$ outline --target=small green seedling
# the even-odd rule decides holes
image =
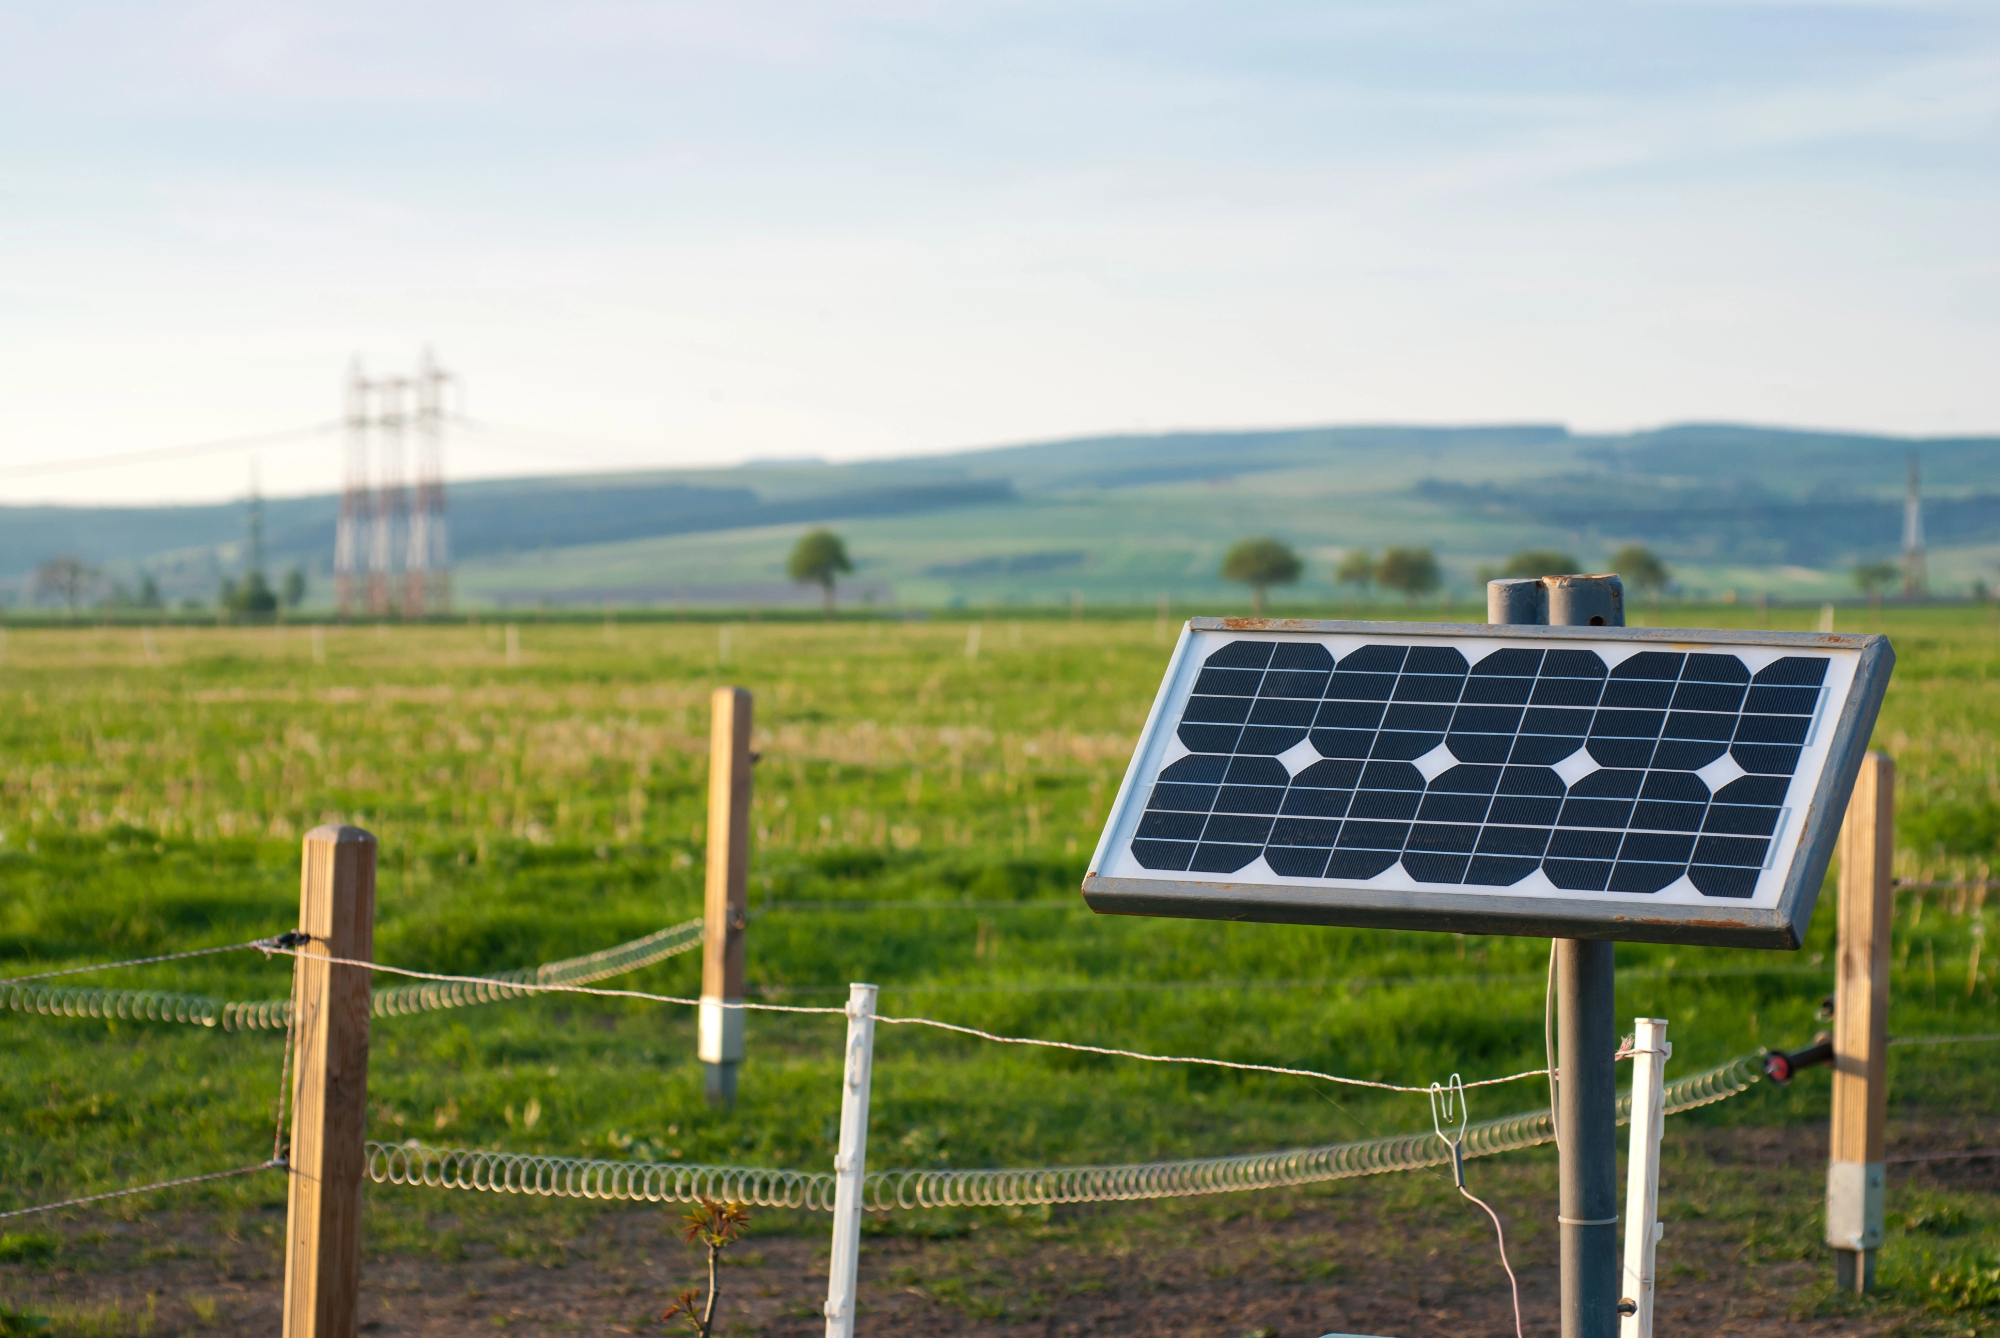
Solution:
[[[689,1288],[682,1291],[661,1317],[664,1322],[680,1318],[700,1338],[711,1338],[717,1294],[718,1266],[721,1252],[739,1238],[743,1224],[747,1222],[749,1215],[746,1205],[736,1201],[720,1202],[703,1196],[683,1217],[683,1239],[690,1244],[700,1243],[707,1248],[707,1297],[704,1305],[699,1288]]]

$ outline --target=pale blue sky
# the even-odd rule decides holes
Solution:
[[[245,453],[70,475],[6,475],[26,463],[314,424],[333,417],[347,357],[401,370],[427,341],[467,380],[468,410],[509,435],[453,440],[456,474],[928,451],[1105,430],[1369,421],[1562,421],[1586,430],[1706,418],[1909,432],[2000,431],[2000,5],[1988,3],[1122,3],[1117,0],[699,4],[29,3],[0,14],[0,500],[217,497],[242,490]],[[261,451],[267,490],[333,487],[334,441]]]

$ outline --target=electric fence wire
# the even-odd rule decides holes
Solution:
[[[6,989],[44,980],[81,974],[93,973],[252,949],[269,950],[277,944],[278,937],[107,963],[99,963],[4,979],[0,979],[0,989]]]
[[[0,1212],[0,1220],[15,1218],[114,1199],[228,1178],[270,1169],[285,1169],[282,1163],[274,1160],[267,1161],[234,1169],[203,1174],[92,1195],[79,1197],[25,1208]]]
[[[972,1036],[989,1042],[1050,1048],[1158,1063],[1187,1064],[1299,1077],[1379,1090],[1423,1094],[1430,1088],[1335,1075],[1313,1070],[1186,1056],[1165,1056],[1108,1047],[1035,1038],[1005,1036],[971,1027],[924,1018],[877,1015],[873,1018],[878,1024],[921,1026]],[[571,993],[597,997],[622,998],[693,1007],[715,1007],[732,1010],[821,1015],[849,1016],[846,1007],[754,1003],[736,1000],[713,1001],[630,990],[602,989],[578,985],[524,982],[507,985],[507,990],[528,993]],[[314,959],[440,983],[489,984],[488,978],[431,973],[362,960],[313,954]],[[1468,1087],[1486,1086],[1542,1076],[1546,1070],[1529,1070],[1520,1073],[1468,1083]],[[305,955],[300,949],[279,949]]]
[[[1005,1169],[915,1169],[868,1172],[861,1198],[867,1211],[1019,1207],[1160,1199],[1288,1187],[1446,1165],[1453,1153],[1440,1147],[1435,1129],[1400,1135],[1290,1150],[1135,1164]],[[374,1183],[547,1197],[650,1202],[692,1202],[701,1197],[732,1199],[760,1207],[831,1211],[837,1178],[830,1172],[683,1163],[630,1162],[431,1146],[412,1140],[400,1144],[368,1143],[366,1172]],[[1748,1054],[1666,1085],[1664,1110],[1677,1113],[1734,1097],[1762,1080],[1761,1054]],[[1553,1132],[1546,1109],[1465,1124],[1462,1133],[1463,1157],[1489,1156],[1552,1142]],[[1617,1122],[1630,1121],[1630,1093],[1618,1099]]]
[[[290,1066],[295,1036],[288,1020],[295,1009],[287,1009],[287,1029],[283,1047],[272,1153],[268,1159],[256,1164],[0,1212],[0,1220],[15,1218],[233,1177],[264,1170],[289,1170],[285,1135],[290,1099]],[[217,948],[75,969],[79,971],[102,970],[194,957],[246,948],[258,948],[268,956],[287,950],[284,945],[308,941],[307,936],[294,932],[272,938]],[[298,959],[294,956],[291,988],[295,999],[299,974]]]
[[[866,1195],[871,1207],[1007,1206],[1162,1197],[1272,1187],[1439,1164],[1409,1145],[1437,1135],[1432,1133],[1275,1153],[1120,1166],[979,1171],[897,1171],[871,1174]],[[831,1208],[833,1178],[820,1173],[596,1161],[480,1151],[369,1144],[370,1175],[378,1181],[569,1196],[688,1200],[703,1193],[771,1206]],[[324,960],[417,978],[422,984],[375,991],[377,1016],[546,992],[576,993],[698,1006],[702,1001],[637,991],[590,989],[558,979],[595,979],[633,969],[699,944],[701,922],[695,919],[587,956],[487,977],[448,976],[344,958]],[[290,933],[244,943],[75,968],[0,981],[0,989],[16,994],[31,981],[250,949],[294,956],[293,998],[261,1004],[260,1024],[287,1028],[272,1158],[264,1163],[0,1213],[3,1219],[286,1166],[284,1138],[300,937]],[[1007,1036],[930,1019],[877,1016],[884,1024],[929,1026],[999,1043],[1034,1045],[1156,1062],[1199,1064],[1405,1092],[1433,1091],[1304,1070]],[[1755,1082],[1761,1057],[1753,1054],[1668,1086],[1666,1110],[1673,1113],[1734,1095]],[[1467,1126],[1475,1157],[1556,1140],[1553,1102],[1548,1110]],[[730,1002],[722,1006],[758,1011],[844,1016],[845,1008]],[[2000,1033],[1892,1038],[1891,1045],[2000,1042]],[[1462,1089],[1554,1074],[1553,1055],[1548,1068],[1458,1086]],[[121,992],[150,999],[212,1005],[217,1001],[154,992]],[[1629,1115],[1629,1095],[1620,1100],[1620,1122]]]
[[[232,1001],[166,991],[39,987],[29,981],[234,950],[251,943],[0,980],[0,1008],[49,1016],[153,1021],[200,1025],[235,1032],[281,1028],[286,1024],[287,1000]],[[375,1017],[392,1017],[518,998],[522,992],[504,988],[514,983],[583,983],[642,968],[702,945],[703,921],[692,919],[589,954],[529,968],[499,971],[448,988],[432,983],[376,990],[370,1010]],[[983,994],[1220,990],[1367,989],[1404,985],[1509,984],[1539,979],[1540,973],[1474,972],[1447,975],[1235,980],[1014,982],[972,985],[895,983],[882,986],[884,993]],[[1831,965],[1775,964],[1703,968],[1626,968],[1621,980],[1694,979],[1748,976],[1828,975]],[[823,903],[848,907],[976,910],[1042,903],[935,902],[907,900],[877,903]],[[752,987],[749,993],[845,995],[846,985],[778,984]],[[1553,1071],[1553,994],[1545,1003],[1549,1068]],[[752,915],[809,904],[777,902],[754,909]],[[1070,903],[1045,903],[1067,909]]]
[[[294,1104],[290,1078],[290,1067],[296,1036],[295,1020],[299,1012],[298,994],[301,974],[300,959],[294,956],[290,999],[292,1005],[287,1012],[287,1021],[277,1098],[272,1159],[273,1164],[289,1166],[289,1151],[285,1137],[288,1113]]]
[[[1042,1039],[1004,1036],[967,1026],[920,1018],[906,1018],[877,1015],[874,1021],[889,1025],[920,1025],[963,1034],[995,1043],[1037,1046],[1159,1063],[1194,1064],[1236,1070],[1302,1077],[1350,1086],[1405,1093],[1424,1093],[1430,1088],[1333,1075],[1311,1070],[1195,1057],[1153,1055],[1124,1049]],[[1478,1080],[1463,1086],[1476,1087],[1503,1084],[1543,1075],[1547,1070],[1530,1070],[1501,1077]]]
[[[259,947],[270,940],[246,943],[0,980],[0,1008],[48,1016],[169,1022],[215,1027],[232,1032],[279,1029],[290,1024],[291,999],[236,1001],[165,991],[46,987],[31,983],[56,977]],[[693,918],[637,939],[581,956],[529,968],[497,972],[445,987],[433,983],[376,990],[371,1001],[372,1016],[393,1017],[521,997],[514,984],[545,982],[588,982],[636,970],[698,947],[703,940],[703,920]]]
[[[1420,975],[1170,980],[1029,981],[970,985],[893,982],[880,985],[881,992],[956,995],[999,994],[1224,991],[1359,990],[1404,986],[1499,985],[1543,982],[1543,971],[1526,972],[1467,972]],[[1832,966],[1778,966],[1668,969],[1650,968],[1620,969],[1620,981],[1701,979],[1751,976],[1830,975]],[[773,994],[847,994],[847,984],[773,984],[751,987],[749,991]]]

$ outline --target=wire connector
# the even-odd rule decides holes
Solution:
[[[1501,1265],[1509,1280],[1513,1303],[1517,1338],[1524,1338],[1517,1279],[1507,1258],[1503,1226],[1497,1214],[1489,1204],[1470,1193],[1465,1184],[1463,1145],[1469,1121],[1464,1082],[1455,1072],[1445,1084],[1431,1083],[1429,1092],[1434,1131],[1451,1152],[1454,1184],[1461,1196],[1485,1211],[1494,1224]]]
[[[285,952],[294,951],[314,941],[313,936],[302,930],[294,929],[271,938],[257,941],[252,945],[264,952],[267,957],[276,952]]]
[[[1801,1069],[1833,1062],[1835,1055],[1831,1034],[1823,1032],[1816,1035],[1814,1045],[1790,1052],[1765,1050],[1762,1061],[1764,1077],[1776,1086],[1787,1086]]]
[[[1462,1191],[1465,1187],[1463,1143],[1469,1116],[1462,1079],[1455,1072],[1446,1084],[1431,1083],[1429,1095],[1435,1133],[1451,1152],[1455,1186]],[[1451,1135],[1444,1132],[1447,1126],[1454,1127]]]

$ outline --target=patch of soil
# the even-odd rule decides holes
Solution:
[[[1355,1180],[1307,1190],[1150,1205],[1106,1205],[1054,1212],[1047,1221],[968,1215],[874,1229],[864,1241],[859,1332],[872,1337],[1172,1334],[1203,1338],[1314,1338],[1325,1333],[1503,1338],[1514,1333],[1513,1309],[1489,1221],[1437,1174]],[[1878,1334],[1929,1327],[1905,1305],[1828,1303],[1831,1260],[1818,1239],[1825,1142],[1802,1130],[1682,1129],[1669,1139],[1667,1231],[1659,1253],[1658,1333],[1727,1335]],[[502,1243],[470,1236],[446,1255],[385,1254],[364,1266],[363,1331],[371,1335],[665,1333],[657,1317],[674,1291],[697,1280],[698,1259],[658,1208],[606,1211],[575,1221],[571,1237],[552,1224]],[[79,1217],[54,1262],[0,1265],[0,1298],[16,1307],[77,1317],[98,1313],[92,1332],[266,1336],[278,1330],[282,1212],[230,1220],[164,1214],[112,1225]],[[826,1220],[818,1216],[740,1242],[723,1274],[720,1332],[802,1338],[824,1332]],[[1527,1333],[1553,1334],[1559,1327],[1553,1166],[1546,1157],[1473,1161],[1468,1182],[1503,1216]],[[1896,1164],[1891,1183],[2000,1195],[2000,1159]],[[1900,1127],[1891,1157],[2000,1142],[1990,1123]],[[411,1212],[450,1213],[465,1198],[433,1193]],[[1700,1215],[1673,1221],[1674,1202]]]

